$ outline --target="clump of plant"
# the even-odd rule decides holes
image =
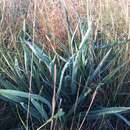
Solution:
[[[0,70],[0,97],[6,101],[9,101],[9,106],[17,110],[16,114],[19,116],[20,122],[16,129],[20,128],[28,130],[30,129],[45,130],[79,130],[88,128],[89,129],[99,129],[101,128],[106,129],[115,128],[118,121],[122,122],[129,127],[130,125],[128,120],[124,114],[130,111],[130,107],[121,104],[121,100],[125,100],[127,98],[125,97],[120,100],[116,100],[121,96],[117,94],[123,81],[128,72],[127,66],[129,62],[123,59],[123,55],[125,51],[125,47],[121,46],[117,44],[113,44],[105,45],[107,44],[97,45],[92,41],[92,23],[88,21],[88,28],[85,34],[82,34],[82,39],[80,44],[75,44],[75,33],[72,35],[70,43],[69,50],[63,51],[67,54],[61,55],[53,48],[53,53],[51,52],[46,53],[43,48],[39,46],[32,41],[25,39],[25,37],[21,37],[20,40],[21,51],[16,51],[16,53],[12,54],[7,51],[0,50],[0,54],[1,56],[0,61],[1,65]],[[121,126],[125,129],[125,125]]]

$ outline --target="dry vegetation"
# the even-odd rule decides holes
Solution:
[[[55,44],[55,39],[59,39],[59,42],[66,44],[68,40],[68,31],[71,27],[71,30],[73,33],[78,23],[80,17],[81,22],[87,22],[87,19],[91,18],[93,22],[94,36],[95,40],[98,34],[104,35],[102,37],[105,35],[104,39],[106,39],[109,41],[120,39],[121,40],[128,39],[129,37],[130,30],[129,17],[129,8],[130,4],[129,4],[128,0],[92,0],[65,0],[64,2],[61,0],[55,0],[57,1],[49,0],[48,1],[42,0],[36,0],[38,1],[30,0],[32,1],[26,0],[1,0],[1,33],[0,33],[2,38],[11,41],[9,42],[12,46],[16,43],[17,36],[21,30],[24,22],[30,27],[27,27],[33,29],[33,24],[35,20],[35,40],[45,45],[49,46],[48,49],[50,48],[49,44],[51,43],[52,44],[59,48],[59,47],[56,42]],[[34,12],[35,5],[36,7],[35,14]]]

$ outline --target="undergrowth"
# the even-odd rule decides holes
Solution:
[[[56,3],[51,2],[39,1],[49,6],[41,8],[43,5],[37,4],[35,0],[31,3],[25,0],[21,8],[17,4],[18,7],[11,8],[11,0],[10,4],[6,5],[5,1],[2,1],[1,15],[0,40],[0,108],[2,112],[0,115],[0,129],[7,130],[82,130],[122,130],[126,129],[129,130],[130,126],[129,120],[130,120],[129,114],[130,110],[129,103],[129,38],[129,31],[126,19],[124,19],[124,12],[119,13],[119,18],[112,19],[117,15],[118,9],[120,8],[119,4],[115,9],[106,2],[115,2],[113,1],[99,1],[99,6],[94,6],[101,11],[97,15],[95,10],[90,10],[94,5],[95,1],[76,1],[81,3],[72,7],[76,10],[72,10],[68,4],[70,1],[66,2],[62,0]],[[38,25],[42,23],[43,29],[41,35],[37,32],[40,31]],[[47,21],[50,17],[52,12],[49,14],[49,9],[53,9],[54,13],[53,17]],[[85,5],[86,8],[79,8],[78,5]],[[56,14],[58,18],[59,14],[61,19],[55,20]],[[8,16],[9,10],[13,13]],[[86,14],[83,13],[87,7]],[[62,10],[61,14],[56,12]],[[71,16],[71,12],[74,12],[73,16]],[[41,15],[44,11],[44,17]],[[91,8],[87,8],[92,4]],[[113,20],[117,20],[117,24]],[[57,6],[59,10],[55,8]],[[111,27],[109,31],[108,27]],[[125,33],[126,35],[122,37]],[[123,24],[125,23],[126,27]]]

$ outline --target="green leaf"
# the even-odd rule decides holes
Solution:
[[[32,51],[39,60],[46,64],[47,67],[50,68],[49,66],[51,62],[50,58],[45,54],[45,52],[36,45],[34,43],[32,46],[32,43],[27,41],[25,41],[26,44]]]
[[[46,111],[44,110],[43,105],[44,104],[41,104],[36,101],[34,100],[36,99],[31,99],[32,104],[33,104],[36,109],[40,114],[42,117],[43,118],[46,120],[48,119],[48,116]]]
[[[19,100],[23,100],[24,102],[24,100],[29,98],[29,93],[24,92],[15,90],[12,90],[0,89],[0,96],[2,96],[11,100],[15,102],[16,102],[20,103],[21,101]],[[43,97],[42,97],[39,95],[34,94],[30,94],[31,99],[33,99],[38,102],[40,102],[47,105],[50,112],[51,112],[51,105],[49,101]]]

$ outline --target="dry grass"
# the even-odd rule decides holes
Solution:
[[[86,22],[86,18],[91,17],[94,23],[94,39],[99,38],[103,39],[104,37],[109,41],[118,40],[116,39],[122,40],[126,39],[130,37],[130,22],[129,24],[130,17],[129,10],[130,2],[127,0],[71,0],[64,0],[65,4],[67,8],[67,13],[69,20],[68,22],[67,20],[65,11],[65,7],[62,1],[64,1],[62,0],[57,0],[55,1],[51,0],[45,1],[47,0],[37,0],[37,5],[35,27],[35,41],[40,43],[44,43],[49,50],[50,46],[50,43],[54,45],[55,47],[60,48],[57,44],[57,38],[61,42],[65,44],[67,44],[68,40],[68,23],[70,27],[71,25],[72,30],[74,31],[78,22],[78,17],[77,15],[78,13],[81,19],[85,19]],[[16,40],[19,33],[22,29],[24,19],[25,21],[26,19],[26,23],[30,29],[30,31],[33,27],[33,23],[34,21],[33,16],[34,6],[35,0],[1,0],[0,5],[1,18],[0,25],[1,23],[0,30],[0,36],[2,40],[2,42],[7,44],[13,46],[16,44]]]

